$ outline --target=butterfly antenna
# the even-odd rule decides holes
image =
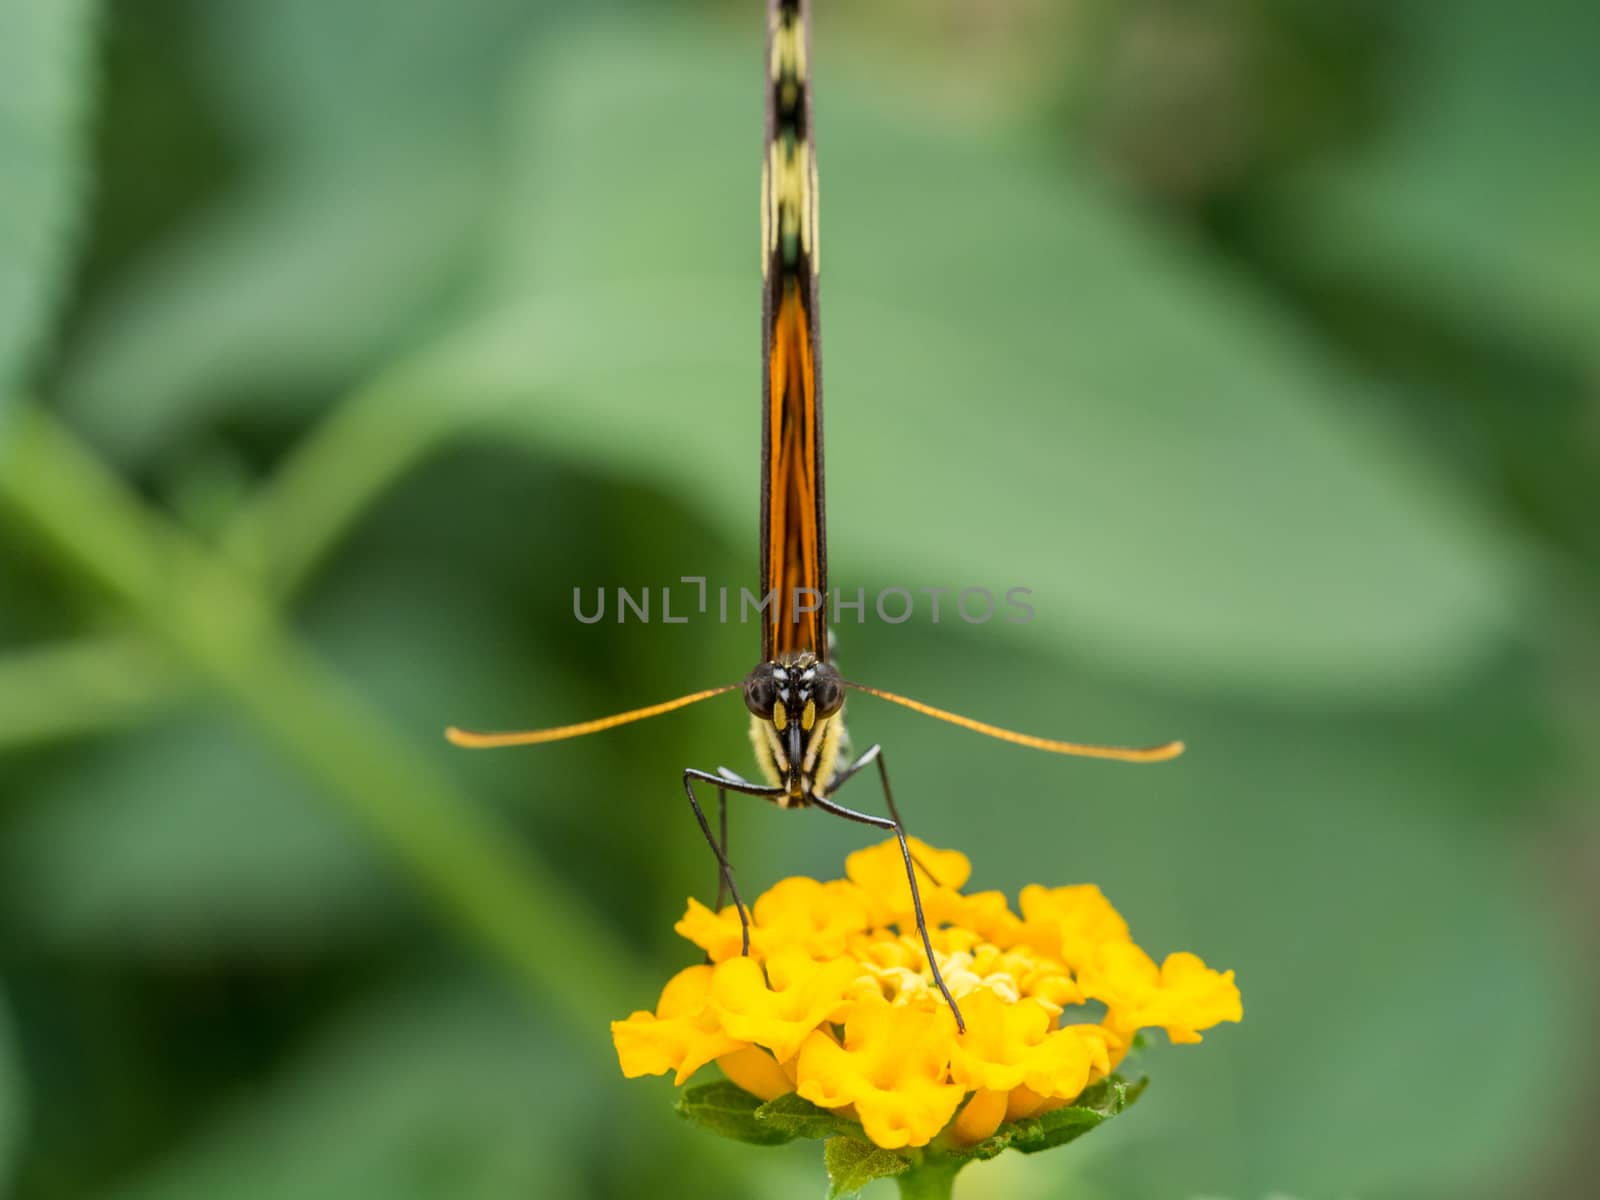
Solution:
[[[446,729],[445,737],[456,746],[476,749],[531,745],[572,738],[599,732],[622,725],[655,717],[740,688],[743,683],[734,683],[693,693],[653,705],[576,724],[539,730],[504,732],[474,732],[452,727]]]
[[[1175,758],[1184,752],[1185,746],[1182,741],[1173,741],[1154,746],[1141,748],[1097,745],[1052,740],[1005,729],[935,707],[907,697],[851,681],[844,681],[844,686],[902,706],[924,715],[944,721],[996,739],[1031,748],[1059,754],[1137,763],[1161,762]]]

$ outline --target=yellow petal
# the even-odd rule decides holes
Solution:
[[[838,1015],[860,970],[854,959],[840,958],[823,963],[814,962],[803,950],[788,948],[772,955],[765,970],[753,959],[744,956],[727,960],[713,968],[710,1000],[723,1029],[736,1038],[767,1047],[779,1061],[792,1057],[810,1032]]]
[[[639,1011],[622,1021],[611,1022],[611,1033],[624,1076],[659,1075],[673,1070],[679,1086],[709,1061],[737,1050],[744,1044],[726,1033],[707,1004],[711,967],[697,965],[679,973],[665,986],[656,1013]]]
[[[1020,936],[1045,954],[1055,957],[1075,971],[1080,970],[1104,945],[1129,942],[1129,928],[1096,885],[1086,884],[1049,889],[1031,884],[1022,890],[1020,900],[1025,920]]]
[[[771,1100],[794,1091],[793,1082],[769,1052],[758,1047],[749,1046],[717,1058],[718,1065],[729,1079],[747,1092],[764,1100]]]
[[[856,884],[841,879],[824,883],[796,876],[779,882],[757,899],[753,909],[753,939],[764,956],[786,947],[799,948],[818,960],[843,954],[851,937],[869,928],[873,922],[868,898]]]
[[[714,964],[739,955],[743,945],[742,928],[736,909],[731,904],[718,913],[690,897],[684,916],[673,927],[678,934],[701,948]]]
[[[673,1018],[698,1015],[705,1010],[709,1002],[712,968],[703,964],[689,967],[679,972],[668,981],[659,997],[655,1015],[661,1018]]]
[[[914,910],[904,861],[897,839],[891,839],[876,846],[851,853],[846,860],[846,873],[870,902],[875,921],[905,923],[912,921]],[[947,921],[959,921],[966,903],[958,891],[970,875],[970,862],[959,852],[938,850],[915,838],[907,838],[914,859],[919,894],[927,923],[931,926]]]
[[[959,924],[974,932],[982,940],[1003,949],[1013,946],[1022,938],[1024,922],[1012,912],[1004,893],[995,890],[963,896],[964,905]]]
[[[1004,1119],[1009,1122],[1033,1116],[1044,1110],[1049,1099],[1031,1090],[1024,1084],[1012,1089],[1007,1098],[1007,1105]]]
[[[1162,1024],[1173,1042],[1201,1041],[1199,1030],[1209,1028],[1223,1021],[1238,1022],[1242,1020],[1242,1002],[1232,971],[1220,972],[1207,967],[1199,957],[1185,952],[1170,954],[1164,961],[1161,970],[1162,990],[1168,1002]]]
[[[796,1059],[796,1089],[800,1095],[825,1108],[838,1109],[852,1103],[858,1084],[854,1060],[839,1044],[830,1031],[818,1030],[807,1037]]]
[[[993,1135],[1005,1117],[1008,1101],[1008,1093],[1004,1091],[981,1090],[973,1094],[950,1127],[950,1136],[958,1145],[971,1146]]]
[[[802,1047],[797,1065],[797,1092],[829,1109],[852,1103],[865,1133],[878,1145],[888,1148],[925,1145],[947,1124],[966,1093],[961,1086],[948,1083],[946,1075],[954,1024],[947,1009],[924,1011],[868,1002],[856,1005],[847,1016],[843,1048],[824,1032],[814,1033]]]
[[[1053,1020],[1049,1012],[1035,1002],[1006,1003],[988,989],[970,992],[960,1000],[967,1030],[952,1041],[950,1075],[952,1080],[968,1089],[987,1089],[1005,1092],[1025,1081],[1035,1049],[1044,1042]]]
[[[1084,1035],[1077,1026],[1052,1031],[1026,1060],[1023,1081],[1031,1091],[1041,1096],[1069,1101],[1076,1098],[1087,1085],[1097,1062],[1103,1065],[1107,1063],[1105,1042],[1098,1038]]]
[[[1138,946],[1129,944],[1102,946],[1078,976],[1086,994],[1107,1004],[1107,1026],[1124,1033],[1147,1027],[1162,1027],[1174,1043],[1201,1041],[1199,1031],[1223,1021],[1242,1020],[1242,1005],[1232,971],[1220,972],[1210,969],[1196,956],[1185,953],[1171,954],[1159,968]]]

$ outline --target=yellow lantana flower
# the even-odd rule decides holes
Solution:
[[[1000,892],[961,893],[972,871],[966,856],[910,840],[935,960],[967,1023],[963,1034],[936,985],[917,929],[898,841],[892,840],[848,856],[845,880],[784,879],[754,902],[749,955],[744,956],[737,910],[715,912],[691,900],[677,930],[712,961],[681,972],[668,983],[655,1012],[639,1012],[611,1026],[620,1061],[627,1076],[673,1072],[678,1083],[714,1059],[737,1085],[764,1101],[791,1092],[860,1124],[863,1135],[885,1148],[975,1144],[1010,1122],[1068,1104],[1117,1066],[1140,1028],[1163,1028],[1173,1042],[1199,1041],[1201,1030],[1243,1017],[1233,973],[1214,971],[1192,954],[1171,954],[1159,965],[1134,943],[1126,923],[1094,885],[1024,888],[1019,917]],[[1107,1006],[1099,1023],[1062,1024],[1064,1008],[1091,999]]]

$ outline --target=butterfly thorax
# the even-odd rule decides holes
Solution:
[[[751,738],[758,764],[771,786],[785,789],[775,802],[785,808],[806,806],[817,793],[825,794],[836,772],[843,735],[844,687],[836,670],[806,650],[757,665],[744,682],[744,699],[752,715]]]

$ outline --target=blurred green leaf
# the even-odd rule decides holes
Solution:
[[[119,1200],[349,1200],[358,1196],[392,1200],[510,1200],[515,1197],[579,1195],[574,1161],[556,1148],[598,1117],[585,1089],[570,1084],[593,1064],[574,1058],[570,1047],[529,1022],[526,1009],[508,991],[483,985],[449,982],[360,1006],[313,1043],[278,1077],[240,1098],[188,1144],[110,1195]]]
[[[1014,145],[886,111],[853,80],[828,75],[823,41],[820,134],[822,214],[833,583],[849,588],[866,569],[900,587],[1029,587],[1040,618],[1028,626],[992,626],[994,634],[1079,651],[1168,680],[1305,693],[1396,694],[1455,682],[1505,637],[1521,582],[1514,558],[1476,511],[1398,431],[1373,423],[1364,380],[1348,372],[1226,265],[1053,165],[1047,145]],[[728,231],[755,232],[743,78],[753,44],[613,29],[541,58],[525,101],[528,175],[508,194],[499,296],[530,298],[489,317],[439,355],[433,385],[455,405],[466,392],[499,393],[538,441],[693,495],[731,532],[746,530],[756,469],[755,279],[750,242]],[[651,180],[650,204],[639,204],[639,179]]]
[[[27,1087],[15,1040],[15,1032],[4,993],[0,991],[0,1187],[14,1174],[16,1161],[26,1145],[27,1123]]]
[[[34,803],[18,820],[2,849],[4,892],[16,917],[49,942],[120,954],[227,948],[231,952],[333,945],[393,924],[400,902],[381,862],[357,830],[333,816],[293,769],[229,720],[190,713],[76,753],[69,769],[53,772],[31,790]]]
[[[529,39],[556,8],[539,0],[348,0],[334,7],[315,0],[281,0],[266,9],[249,0],[211,0],[198,12],[198,69],[209,79],[218,110],[243,137],[279,152],[296,156],[329,153],[365,154],[375,146],[404,143],[418,137],[417,122],[437,133],[445,127],[480,130],[504,83],[506,69],[521,58]]]
[[[474,805],[423,753],[416,752],[291,635],[249,581],[162,521],[53,419],[35,410],[0,462],[0,496],[81,582],[108,592],[208,678],[286,759],[298,765],[408,869],[460,932],[536,991],[561,999],[569,1016],[587,1029],[594,997],[627,995],[632,968],[607,927],[535,852],[504,834],[502,822]]]
[[[454,146],[379,157],[371,153],[347,169],[287,167],[282,176],[256,182],[186,229],[181,240],[134,269],[92,313],[58,386],[65,408],[110,451],[124,460],[145,456],[225,415],[242,398],[269,397],[280,412],[292,401],[318,402],[399,347],[438,299],[466,248],[471,205],[483,182]],[[374,196],[404,197],[391,203],[374,202]]]
[[[132,270],[92,311],[58,388],[68,410],[102,445],[123,459],[148,455],[241,403],[268,399],[279,417],[292,403],[319,405],[430,327],[471,262],[492,183],[489,154],[497,91],[545,7],[512,0],[361,0],[332,5],[299,0],[263,7],[245,0],[227,0],[200,8],[202,31],[192,51],[237,139],[255,152],[252,170],[202,219],[194,222]]]
[[[0,168],[6,181],[0,207],[0,403],[3,407],[22,383],[28,361],[36,351],[63,290],[84,184],[84,111],[93,80],[92,38],[95,10],[91,0],[14,0],[0,8]]]
[[[906,1171],[910,1165],[904,1156],[855,1138],[841,1136],[832,1138],[824,1144],[824,1160],[829,1179],[829,1200],[853,1195],[876,1179],[898,1175]]]
[[[276,948],[341,946],[392,930],[405,905],[379,856],[297,771],[238,723],[187,707],[119,737],[63,755],[31,786],[9,841],[0,843],[0,888],[32,931],[58,945],[149,955],[180,946],[232,954]],[[540,806],[547,824],[575,823],[599,844],[591,870],[569,868],[591,902],[603,903],[611,889],[593,887],[594,870],[660,871],[659,823],[644,822],[637,837],[595,828],[572,794],[595,788],[596,771],[625,795],[611,750],[600,741],[537,764],[529,786],[515,757],[469,755],[444,748],[440,731],[449,721],[530,719],[550,694],[591,706],[610,702],[602,687],[526,637],[529,614],[543,612],[536,579],[525,578],[528,554],[545,568],[576,572],[598,569],[555,527],[522,541],[519,556],[504,554],[508,534],[495,526],[507,500],[535,511],[552,496],[548,483],[521,478],[523,459],[509,455],[443,458],[374,511],[306,601],[299,623],[325,659],[384,711],[417,749],[439,751],[454,775],[515,799],[509,819]],[[99,714],[98,728],[167,700],[188,675],[141,643],[109,642],[0,660],[0,743],[82,731]],[[686,837],[678,846],[699,867],[703,850]],[[448,509],[436,503],[434,486],[453,495]],[[669,903],[682,905],[681,885],[672,883]],[[566,618],[568,597],[558,597],[557,619]],[[616,635],[600,630],[594,643],[614,643]],[[659,686],[670,687],[670,660]],[[678,739],[683,725],[661,730]]]
[[[1595,362],[1600,338],[1600,247],[1600,157],[1594,138],[1594,114],[1600,106],[1600,74],[1594,70],[1594,7],[1585,0],[1552,0],[1532,10],[1481,0],[1393,7],[1391,117],[1383,133],[1362,151],[1290,180],[1264,216],[1275,242],[1326,277],[1358,279],[1485,333],[1517,335],[1528,343]]]
[[[687,1089],[677,1101],[676,1110],[686,1120],[708,1131],[729,1139],[759,1145],[779,1145],[790,1141],[796,1135],[779,1125],[766,1123],[759,1119],[757,1114],[763,1102],[728,1080],[719,1081]]]

